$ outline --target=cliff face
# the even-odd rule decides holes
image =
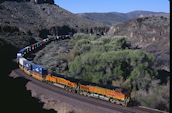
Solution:
[[[170,46],[169,35],[170,24],[169,23],[169,18],[162,16],[159,16],[155,17],[147,17],[135,19],[121,24],[115,25],[111,27],[108,33],[108,35],[112,36],[117,35],[124,35],[130,37],[131,40],[133,44],[134,45],[141,49],[154,54],[156,58],[157,62],[156,61],[158,70],[159,69],[163,69],[169,71],[169,50]]]

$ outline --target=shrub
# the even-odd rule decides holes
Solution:
[[[79,48],[83,45],[88,44],[91,42],[87,39],[82,39],[78,41],[77,40],[75,47]]]
[[[98,39],[99,37],[95,35],[91,35],[91,37],[90,35],[88,39],[91,41]]]
[[[90,36],[87,34],[81,33],[77,33],[73,35],[73,39],[75,40],[86,39]]]
[[[138,102],[140,103],[140,105],[153,108],[158,109],[165,111],[169,111],[169,80],[167,84],[168,85],[161,85],[160,87],[159,82],[158,80],[152,80],[151,85],[152,86],[150,86],[148,91],[141,89],[140,89],[137,91],[133,91],[131,94],[132,99],[133,99]]]
[[[151,62],[150,62],[152,57],[147,56],[150,54],[145,54],[147,53],[136,50],[121,50],[119,51],[113,51],[101,53],[102,52],[89,52],[82,54],[74,59],[74,61],[69,64],[69,70],[72,75],[81,76],[93,76],[98,73],[100,73],[97,75],[101,75],[102,74],[106,76],[102,78],[101,77],[95,82],[100,83],[101,78],[103,80],[103,84],[106,84],[110,79],[117,80],[122,76],[124,79],[125,80],[129,78],[131,79],[131,83],[132,87],[136,89],[141,88],[146,88],[152,78],[152,74],[155,74],[156,76],[155,70],[150,66],[153,61]],[[135,58],[132,57],[137,57],[141,58],[137,60],[131,60]],[[141,77],[140,81],[135,82],[136,79],[137,81],[139,77]],[[137,56],[136,56],[132,54],[136,54],[137,52]],[[146,56],[145,57],[140,56],[142,55]],[[77,67],[76,65],[77,63]]]

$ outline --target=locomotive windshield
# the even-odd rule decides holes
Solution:
[[[129,93],[126,89],[122,89],[122,93],[124,94],[128,94]]]

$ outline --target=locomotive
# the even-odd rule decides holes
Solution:
[[[17,52],[17,62],[19,66],[20,69],[24,71],[27,75],[31,76],[34,78],[43,82],[49,83],[54,85],[65,89],[72,92],[80,94],[86,96],[97,98],[104,100],[109,101],[112,103],[120,104],[126,107],[130,100],[130,93],[128,92],[124,89],[120,87],[105,86],[97,84],[79,80],[66,76],[60,74],[52,73],[48,73],[48,71],[46,68],[46,67],[36,64],[35,64],[31,61],[27,60],[24,56],[29,53],[42,46],[47,44],[52,41],[57,40],[64,39],[64,36],[60,36],[56,37],[53,37],[47,38],[41,41],[26,47]]]

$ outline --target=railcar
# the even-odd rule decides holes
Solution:
[[[32,77],[33,77],[41,81],[43,81],[46,77],[48,73],[47,69],[43,66],[41,66],[36,64],[32,64],[32,74],[31,72]]]
[[[23,55],[27,53],[27,49],[25,48],[21,49],[18,53],[21,53]]]
[[[29,53],[31,50],[31,46],[27,46],[26,48],[25,46],[26,52],[27,53]]]
[[[33,43],[31,46],[31,50],[34,50],[35,49],[35,45]]]
[[[44,41],[40,41],[40,45],[42,46],[45,42]]]
[[[34,47],[37,48],[40,46],[40,42],[38,42],[34,44]]]
[[[35,64],[30,61],[26,60],[24,62],[24,72],[29,75],[33,74],[32,73],[32,66]]]

